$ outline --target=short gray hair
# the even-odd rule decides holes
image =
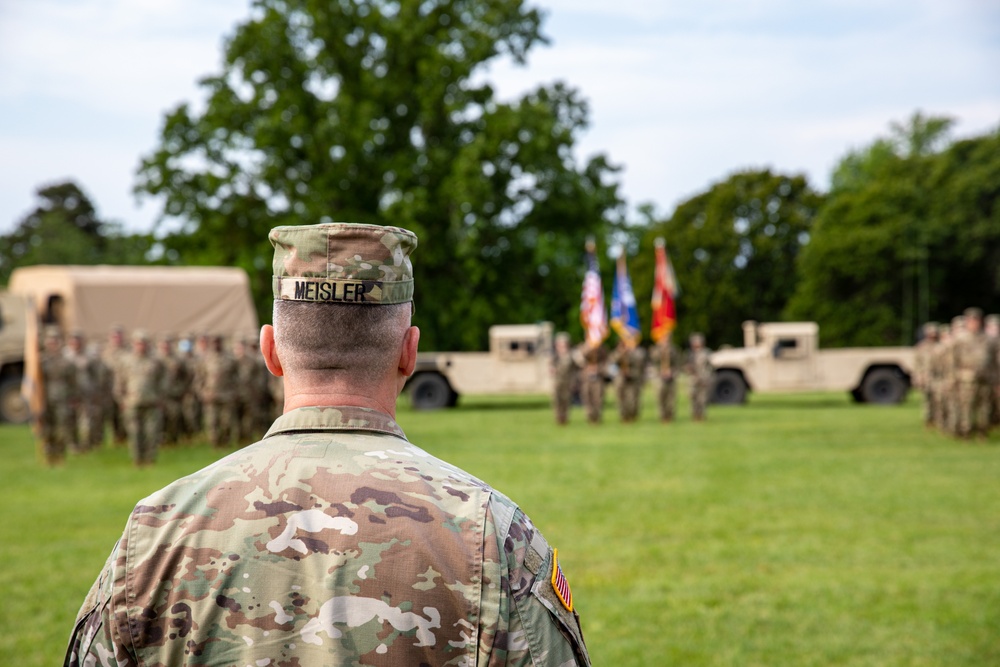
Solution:
[[[350,379],[355,382],[377,382],[397,366],[403,337],[410,324],[412,303],[374,306],[370,305],[319,303],[275,300],[273,314],[275,343],[283,369],[291,372]]]

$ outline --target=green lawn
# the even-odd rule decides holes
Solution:
[[[398,419],[413,442],[483,478],[518,501],[556,548],[577,600],[592,657],[597,665],[1000,665],[1000,434],[984,445],[954,441],[922,429],[915,397],[902,407],[856,406],[844,395],[754,396],[747,406],[710,409],[707,423],[691,423],[682,400],[680,421],[666,426],[654,421],[649,388],[643,418],[638,424],[620,425],[610,409],[604,426],[587,426],[578,407],[568,427],[557,427],[543,398],[470,399],[451,412],[415,413],[402,405]],[[50,471],[37,464],[28,428],[0,426],[0,594],[0,665],[57,665],[76,611],[136,501],[150,491],[215,459],[207,446],[165,450],[156,469],[133,471],[124,450],[109,448]]]

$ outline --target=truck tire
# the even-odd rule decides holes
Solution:
[[[730,370],[720,370],[715,373],[711,396],[711,402],[717,404],[731,405],[736,404],[742,404],[746,402],[747,386],[742,377],[738,372]]]
[[[8,377],[0,382],[0,421],[17,424],[22,424],[28,422],[30,415],[29,406],[21,394],[21,377]]]
[[[862,384],[861,395],[865,402],[877,404],[893,404],[902,402],[906,396],[908,385],[905,379],[898,370],[890,368],[877,368],[867,374]]]
[[[447,381],[442,375],[435,373],[420,373],[412,382],[409,390],[412,406],[418,410],[433,410],[447,407],[452,401],[453,392]]]

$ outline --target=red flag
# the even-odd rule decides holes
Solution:
[[[655,259],[654,282],[652,297],[652,314],[651,337],[655,343],[659,343],[670,335],[676,325],[676,313],[675,298],[679,292],[677,281],[662,238],[657,238],[655,245]]]

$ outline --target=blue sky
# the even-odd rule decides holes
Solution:
[[[512,98],[541,83],[562,80],[579,89],[590,102],[591,126],[579,139],[578,158],[601,152],[621,167],[622,191],[631,206],[651,202],[662,214],[738,169],[768,167],[785,173],[806,173],[814,187],[827,189],[831,167],[850,149],[862,147],[917,110],[956,118],[955,136],[978,134],[1000,126],[1000,2],[985,0],[713,0],[697,3],[671,0],[543,0],[536,3],[548,12],[543,30],[553,42],[530,53],[527,69],[497,62],[487,73],[502,98]],[[153,149],[164,113],[181,101],[200,101],[197,79],[220,70],[222,40],[249,11],[249,0],[33,0],[29,2],[0,2],[0,233],[8,230],[35,205],[34,190],[42,183],[74,178],[93,199],[102,218],[119,220],[132,229],[149,229],[159,207],[154,200],[138,206],[131,192],[138,159]]]

